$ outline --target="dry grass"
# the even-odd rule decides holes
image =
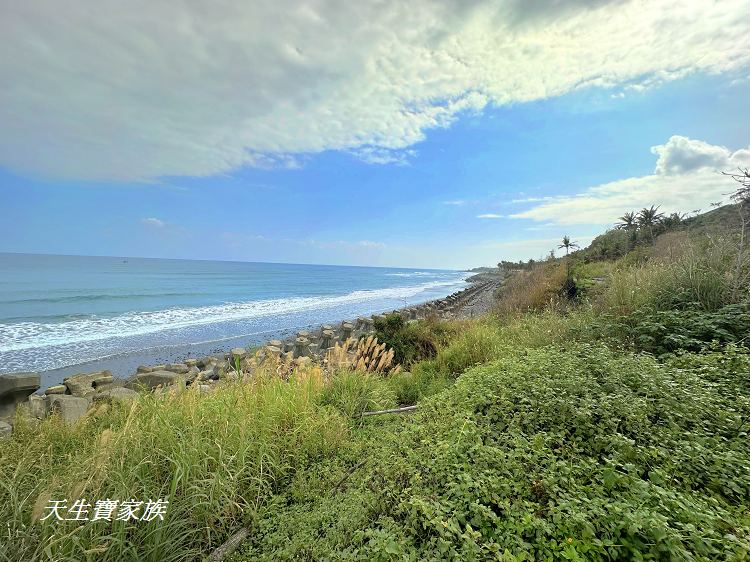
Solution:
[[[379,343],[375,336],[371,336],[357,340],[350,338],[341,344],[337,343],[327,352],[325,361],[330,369],[349,369],[360,372],[379,373],[398,373],[402,368],[398,365],[393,365],[394,349],[388,349],[386,343]]]
[[[507,315],[560,307],[564,301],[561,294],[567,275],[566,264],[561,262],[545,262],[534,266],[530,271],[518,271],[507,280],[502,290],[496,309],[498,313]]]

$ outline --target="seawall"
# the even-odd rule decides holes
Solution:
[[[116,378],[107,370],[79,373],[64,378],[61,384],[49,385],[40,395],[41,379],[39,373],[13,373],[0,376],[0,436],[10,434],[17,407],[21,407],[27,415],[40,420],[56,411],[67,422],[71,423],[84,416],[91,405],[101,400],[132,400],[138,392],[176,385],[181,387],[198,385],[200,390],[207,392],[223,380],[237,379],[234,368],[237,363],[248,370],[257,358],[273,357],[299,364],[321,362],[329,348],[350,338],[358,339],[374,332],[374,320],[382,314],[348,320],[335,324],[324,324],[312,330],[302,330],[283,339],[273,339],[260,346],[238,346],[229,351],[169,363],[138,366],[129,378]],[[500,277],[478,279],[470,286],[444,298],[390,312],[401,315],[407,322],[432,317],[451,319],[481,315],[491,306],[492,295],[502,282]]]

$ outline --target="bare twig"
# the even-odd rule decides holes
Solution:
[[[397,414],[410,412],[416,410],[418,406],[414,405],[415,406],[408,406],[399,408],[377,411],[363,412],[362,417],[385,414],[397,413]]]
[[[365,457],[347,472],[337,483],[332,490],[332,493],[336,494],[336,492],[345,481],[359,468],[365,464],[369,457]]]

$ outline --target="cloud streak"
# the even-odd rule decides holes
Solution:
[[[723,0],[720,10],[712,0],[698,0],[678,5],[669,0],[635,1],[572,0],[506,1],[393,0],[379,3],[326,0],[303,4],[290,0],[246,2],[178,3],[30,0],[5,3],[0,24],[0,74],[5,79],[0,98],[0,165],[49,177],[109,181],[151,181],[162,176],[211,176],[243,167],[297,167],[313,154],[329,150],[347,151],[366,161],[383,165],[404,164],[414,155],[408,151],[432,129],[450,126],[462,113],[482,111],[486,106],[520,103],[561,95],[584,87],[651,86],[697,72],[720,73],[750,66],[750,37],[745,26],[749,0]]]
[[[652,175],[627,178],[591,187],[575,195],[553,198],[522,212],[511,215],[511,218],[525,219],[562,225],[586,224],[597,225],[608,225],[614,223],[624,212],[652,205],[660,205],[663,212],[683,212],[699,209],[707,209],[711,203],[727,199],[726,194],[734,189],[733,183],[719,172],[735,169],[739,166],[750,166],[750,147],[732,151],[726,147],[713,145],[705,142],[674,135],[665,144],[652,147],[651,152],[659,157]]]

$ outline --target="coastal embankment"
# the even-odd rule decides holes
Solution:
[[[202,391],[209,392],[213,385],[224,379],[236,378],[237,366],[245,373],[251,372],[259,359],[274,358],[298,364],[321,362],[329,349],[350,339],[357,339],[374,332],[374,322],[382,313],[368,317],[360,317],[335,324],[324,324],[268,341],[261,345],[247,344],[197,357],[183,357],[168,362],[139,365],[133,369],[131,376],[116,378],[110,369],[77,372],[62,379],[49,382],[51,373],[45,373],[44,381],[39,373],[13,373],[0,376],[0,401],[4,407],[0,414],[5,434],[11,431],[10,423],[18,405],[24,404],[32,417],[41,419],[53,412],[59,412],[63,419],[71,423],[82,417],[94,402],[105,399],[130,400],[140,390],[151,390],[158,387],[199,385]],[[459,319],[480,316],[491,308],[494,294],[503,281],[503,274],[482,274],[469,278],[470,286],[443,298],[384,313],[400,315],[405,321],[414,321],[426,318]]]
[[[267,340],[286,337],[322,325],[439,299],[466,287],[467,271],[382,267],[369,267],[79,256],[65,256],[0,253],[0,268],[3,272],[3,289],[0,293],[0,373],[40,372],[43,386],[58,383],[65,377],[82,372],[109,370],[117,377],[128,377],[139,365],[168,363],[220,353],[238,346],[261,345]]]

